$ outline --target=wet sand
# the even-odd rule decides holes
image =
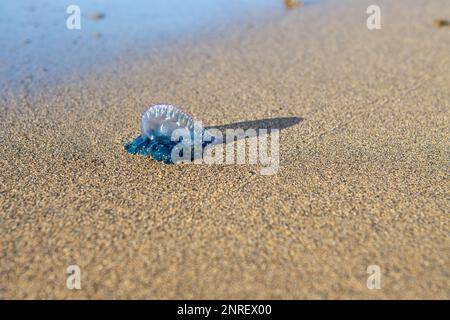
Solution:
[[[2,169],[0,175],[0,298],[93,298],[196,299],[378,298],[450,298],[449,273],[449,224],[448,135],[450,100],[450,28],[433,28],[432,19],[450,17],[450,6],[444,1],[378,1],[382,9],[382,30],[368,31],[366,25],[368,1],[347,0],[336,5],[317,3],[287,11],[281,17],[262,24],[230,28],[232,33],[174,44],[172,48],[142,52],[104,68],[63,81],[56,86],[33,87],[32,79],[25,79],[20,90],[8,91],[0,99],[0,137]],[[280,169],[277,175],[262,176],[257,165],[164,165],[146,158],[125,154],[122,144],[139,133],[140,113],[149,105],[160,101],[178,105],[208,126],[250,121],[267,124],[264,119],[301,118],[301,122],[284,127],[280,133]],[[81,290],[66,289],[66,267],[76,264],[81,268]],[[368,265],[379,265],[382,277],[379,291],[366,288]]]

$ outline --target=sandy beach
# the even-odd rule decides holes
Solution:
[[[34,84],[34,77],[20,78],[13,87],[1,78],[0,129],[0,299],[450,299],[449,215],[450,27],[433,27],[433,19],[450,17],[450,6],[447,0],[376,1],[382,11],[381,30],[368,30],[366,9],[374,0],[316,1],[248,23],[237,23],[211,34],[186,38],[146,50],[131,50],[107,65],[71,73],[56,84]],[[166,165],[147,158],[126,153],[122,145],[139,134],[140,115],[148,105],[163,102],[180,106],[207,126],[225,126],[252,120],[257,127],[280,127],[280,168],[276,175],[260,175],[260,165]],[[66,286],[68,265],[79,265],[81,272],[81,290],[69,290]],[[381,289],[371,290],[366,286],[368,265],[378,265],[381,270]]]

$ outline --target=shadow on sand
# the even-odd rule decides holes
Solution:
[[[223,125],[205,127],[206,131],[212,129],[219,130],[222,134],[226,134],[226,130],[236,130],[241,129],[245,131],[249,129],[254,129],[257,133],[261,129],[276,129],[280,130],[288,128],[293,126],[303,121],[305,118],[297,117],[281,117],[277,118],[265,119],[258,120],[237,122]],[[213,144],[219,144],[225,142],[223,139],[215,139]],[[237,135],[234,139],[239,140],[247,137],[244,135]]]
[[[212,129],[217,129],[224,133],[227,129],[231,130],[242,129],[244,130],[251,129],[259,130],[257,129],[277,129],[281,130],[295,125],[303,121],[305,119],[298,117],[278,117],[280,118],[264,119],[258,120],[237,122],[223,125],[213,126],[206,127],[207,130]]]

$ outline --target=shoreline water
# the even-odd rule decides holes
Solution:
[[[95,2],[82,0],[76,3],[80,10],[80,29],[69,30],[66,23],[70,15],[65,9],[72,3],[68,1],[56,4],[47,3],[37,4],[32,1],[12,3],[2,3],[0,22],[3,32],[0,38],[2,49],[0,56],[0,80],[5,89],[14,89],[29,85],[56,85],[61,81],[73,81],[92,72],[101,72],[102,68],[114,68],[114,64],[123,64],[125,59],[131,62],[142,54],[149,55],[153,52],[176,50],[182,45],[209,38],[226,36],[226,32],[235,32],[235,28],[258,25],[267,19],[273,19],[284,12],[282,1],[217,1],[191,0],[176,4],[172,1],[139,1],[129,7],[124,3],[117,1],[107,3],[100,1]]]

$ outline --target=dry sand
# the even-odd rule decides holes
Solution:
[[[0,103],[1,186],[0,193],[0,298],[284,298],[450,298],[449,255],[449,187],[448,172],[450,88],[450,28],[433,28],[432,19],[450,17],[448,1],[377,1],[382,9],[382,30],[367,31],[365,10],[373,1],[352,1],[301,6],[264,25],[246,26],[242,30],[156,52],[100,70],[53,87],[32,90],[27,81],[21,90],[2,95]],[[139,133],[139,115],[148,104],[166,102],[181,106],[208,126],[283,117],[302,117],[302,122],[281,130],[281,168],[276,176],[260,176],[258,166],[243,165],[217,166],[170,166],[125,153],[121,144]],[[80,265],[82,290],[67,290],[65,269],[72,264]],[[382,267],[382,289],[370,291],[366,286],[368,264]]]

